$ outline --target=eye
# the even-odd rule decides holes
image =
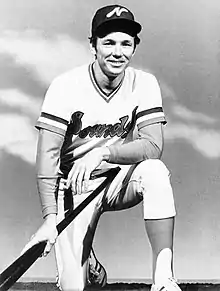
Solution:
[[[126,41],[122,43],[122,46],[127,47],[132,47],[133,46],[132,42],[128,41]]]
[[[110,46],[114,45],[114,42],[110,40],[107,40],[103,42],[103,45],[106,46]]]

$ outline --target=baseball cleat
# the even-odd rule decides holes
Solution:
[[[157,285],[153,284],[151,288],[151,291],[181,291],[181,290],[176,281],[174,278],[168,278],[163,285]]]
[[[88,268],[88,277],[89,285],[94,286],[100,287],[104,287],[106,285],[107,281],[107,274],[104,267],[102,266],[100,262],[96,259],[95,263],[93,264],[91,259],[89,259]]]

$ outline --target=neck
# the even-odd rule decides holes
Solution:
[[[106,92],[109,92],[113,90],[119,85],[122,80],[124,76],[124,72],[121,74],[117,76],[109,76],[105,75],[103,71],[101,69],[97,61],[95,61],[93,65],[93,69],[96,81],[101,89]]]

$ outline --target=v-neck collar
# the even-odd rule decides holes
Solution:
[[[94,87],[101,97],[108,103],[110,102],[110,101],[118,91],[122,85],[124,78],[124,76],[116,88],[110,93],[105,93],[101,88],[97,82],[96,78],[95,77],[93,66],[94,63],[90,63],[92,64],[89,64],[89,72],[90,78]]]

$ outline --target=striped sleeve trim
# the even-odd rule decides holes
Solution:
[[[163,111],[162,107],[157,107],[153,108],[139,112],[138,114],[137,112],[137,124],[139,128],[143,127],[143,126],[159,122],[161,122],[165,124],[166,122],[165,116]]]
[[[140,129],[148,125],[154,124],[157,123],[161,123],[166,124],[167,122],[165,118],[166,117],[156,117],[158,118],[153,118],[149,120],[146,120],[142,122],[138,123],[137,127],[139,128],[137,129]]]
[[[164,114],[163,111],[162,107],[156,107],[152,108],[142,111],[137,114],[137,119],[144,116],[149,115],[153,113],[160,113]]]
[[[43,112],[42,111],[40,118],[42,117],[43,118],[53,121],[55,121],[62,124],[67,126],[68,125],[68,121],[62,118],[55,116],[54,115]]]
[[[63,136],[65,136],[66,130],[64,130],[60,128],[54,126],[47,123],[42,122],[38,120],[35,127],[38,129],[43,128],[41,129],[46,129],[55,133],[59,134]]]
[[[47,129],[56,133],[60,134],[64,136],[67,129],[68,123],[68,121],[59,117],[43,112],[42,112],[37,122],[36,127],[37,128],[42,128]]]

